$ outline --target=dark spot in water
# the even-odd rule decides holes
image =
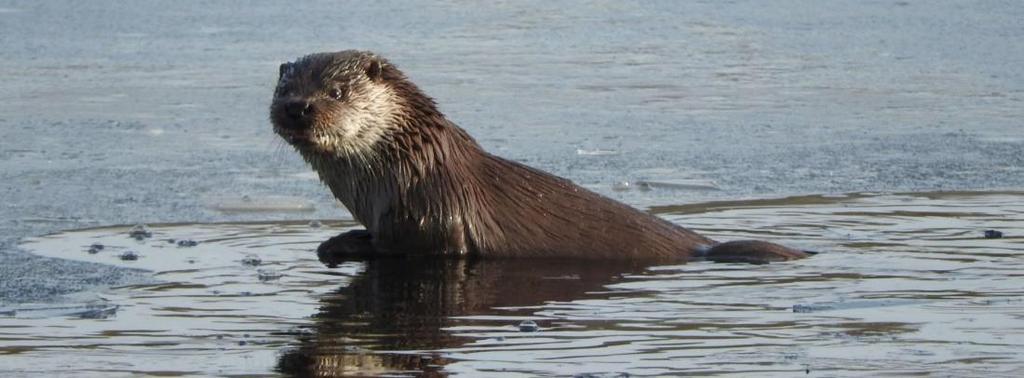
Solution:
[[[177,241],[177,245],[180,247],[192,247],[196,246],[200,243],[198,242],[193,240],[185,239],[186,240],[181,240]]]
[[[521,322],[518,326],[518,327],[521,332],[535,332],[539,330],[539,326],[534,321],[528,320],[526,320]]]
[[[118,256],[120,260],[127,261],[134,261],[139,259],[139,255],[135,252],[133,251],[125,251]]]
[[[988,230],[984,231],[984,237],[988,239],[996,239],[1001,238],[1003,237],[1003,233],[1001,231],[995,230]]]
[[[241,261],[242,265],[253,266],[257,266],[261,265],[262,261],[258,256],[254,255],[246,255]]]
[[[143,240],[152,237],[152,233],[151,232],[146,225],[142,224],[137,224],[129,230],[129,236],[134,239],[139,240]]]

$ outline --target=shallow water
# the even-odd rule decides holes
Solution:
[[[947,0],[650,1],[628,3],[607,0],[483,2],[386,0],[366,2],[252,0],[245,3],[152,1],[0,0],[0,195],[0,304],[46,301],[67,293],[138,282],[145,277],[124,269],[35,257],[17,250],[19,239],[63,230],[137,223],[212,223],[345,218],[345,214],[301,158],[272,133],[266,113],[280,63],[311,52],[354,48],[375,50],[390,59],[440,104],[442,110],[492,152],[556,174],[638,208],[727,199],[772,198],[806,194],[1024,189],[1024,49],[1020,48],[1024,2]],[[259,207],[277,212],[235,211]]]
[[[358,361],[360,370],[425,369],[476,373],[504,369],[559,373],[627,370],[634,373],[768,371],[855,374],[857,368],[899,374],[922,370],[951,374],[1007,373],[1021,364],[1006,341],[1021,333],[1013,287],[1020,261],[1001,254],[1021,239],[976,240],[982,227],[1019,229],[1016,193],[936,198],[932,205],[982,214],[956,218],[919,212],[924,197],[790,198],[780,201],[682,206],[665,205],[728,199],[840,193],[1019,189],[1024,187],[1024,49],[1019,48],[1024,2],[901,1],[697,1],[461,2],[408,2],[264,1],[203,3],[155,1],[0,0],[0,228],[0,375],[153,373],[256,374]],[[217,222],[289,221],[347,216],[302,160],[272,134],[266,113],[279,63],[310,52],[351,48],[372,49],[390,58],[491,152],[552,172],[634,206],[647,208],[725,239],[752,236],[777,239],[830,252],[807,262],[759,267],[702,264],[650,270],[551,264],[454,266],[354,264],[328,271],[309,259],[309,248],[347,225],[312,230],[301,223],[210,225]],[[21,240],[55,231],[137,223],[189,222],[194,224],[153,227],[158,238],[195,238],[201,245],[181,248],[156,239],[139,244],[123,236],[126,227],[77,231]],[[514,332],[523,317],[536,317],[543,329],[534,335]],[[91,256],[84,250],[95,238],[111,247]],[[416,350],[409,353],[366,353],[345,345],[375,350]],[[118,259],[126,247],[140,254],[135,262]],[[249,252],[259,255],[262,267],[242,264]],[[861,200],[855,213],[838,207]],[[126,268],[153,268],[156,276]]]
[[[77,374],[110,376],[135,374],[194,375],[457,373],[466,375],[671,374],[744,374],[791,376],[905,375],[1018,376],[1024,372],[1024,288],[1020,284],[1024,271],[1024,192],[937,193],[794,197],[774,200],[724,202],[655,208],[658,214],[721,239],[760,238],[823,251],[819,256],[800,261],[759,266],[697,262],[686,265],[648,267],[576,262],[387,260],[347,263],[336,269],[322,268],[311,251],[322,239],[355,225],[332,222],[317,228],[307,222],[153,225],[152,237],[139,242],[127,236],[129,227],[84,229],[26,239],[20,246],[35,254],[153,270],[155,282],[106,290],[69,306],[23,305],[0,310],[0,356],[5,374]],[[526,319],[540,324],[537,332],[522,332],[517,326]],[[986,229],[1003,231],[1005,238],[984,239]],[[124,261],[118,257],[128,249],[138,253],[138,260]],[[181,247],[167,239],[198,241],[197,247]],[[95,254],[86,251],[94,242],[105,246]]]

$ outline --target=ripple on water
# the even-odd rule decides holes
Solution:
[[[555,374],[721,374],[792,375],[826,371],[828,375],[889,374],[1018,375],[1024,366],[1024,288],[1021,284],[1024,225],[1024,193],[861,194],[836,197],[813,196],[654,208],[658,214],[722,240],[760,237],[824,252],[804,261],[760,266],[704,263],[651,267],[571,262],[394,260],[347,264],[333,270],[320,266],[311,251],[323,239],[356,225],[330,222],[314,228],[308,222],[248,224],[150,225],[151,238],[136,240],[128,236],[129,226],[64,232],[25,240],[22,247],[36,254],[152,270],[159,282],[105,290],[97,300],[50,310],[37,305],[0,310],[0,337],[5,370],[21,373],[67,373],[256,374],[280,371],[295,374],[411,372]],[[72,309],[115,308],[103,317],[83,317]],[[139,260],[123,261],[117,256],[128,249],[137,252]],[[984,239],[986,229],[1002,230],[1004,239]],[[170,240],[195,240],[196,244],[185,248]],[[100,252],[87,252],[97,242],[105,247]],[[60,363],[73,354],[75,365]],[[255,256],[259,265],[245,263]]]

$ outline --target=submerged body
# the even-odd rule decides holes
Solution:
[[[540,257],[683,261],[696,257],[727,261],[765,262],[806,257],[803,252],[764,242],[749,241],[720,244],[697,233],[579,187],[566,179],[487,153],[466,132],[446,119],[433,102],[389,62],[371,53],[355,51],[312,54],[282,65],[270,116],[276,132],[298,150],[332,192],[367,230],[342,234],[322,244],[318,250],[322,261],[329,263],[353,256],[415,254],[498,257]]]

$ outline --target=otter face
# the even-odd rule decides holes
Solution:
[[[270,117],[276,133],[302,153],[313,153],[341,157],[367,157],[382,138],[394,128],[395,116],[398,110],[396,93],[383,79],[385,69],[393,69],[386,61],[370,53],[354,51],[312,54],[280,66],[278,82],[270,109]]]

